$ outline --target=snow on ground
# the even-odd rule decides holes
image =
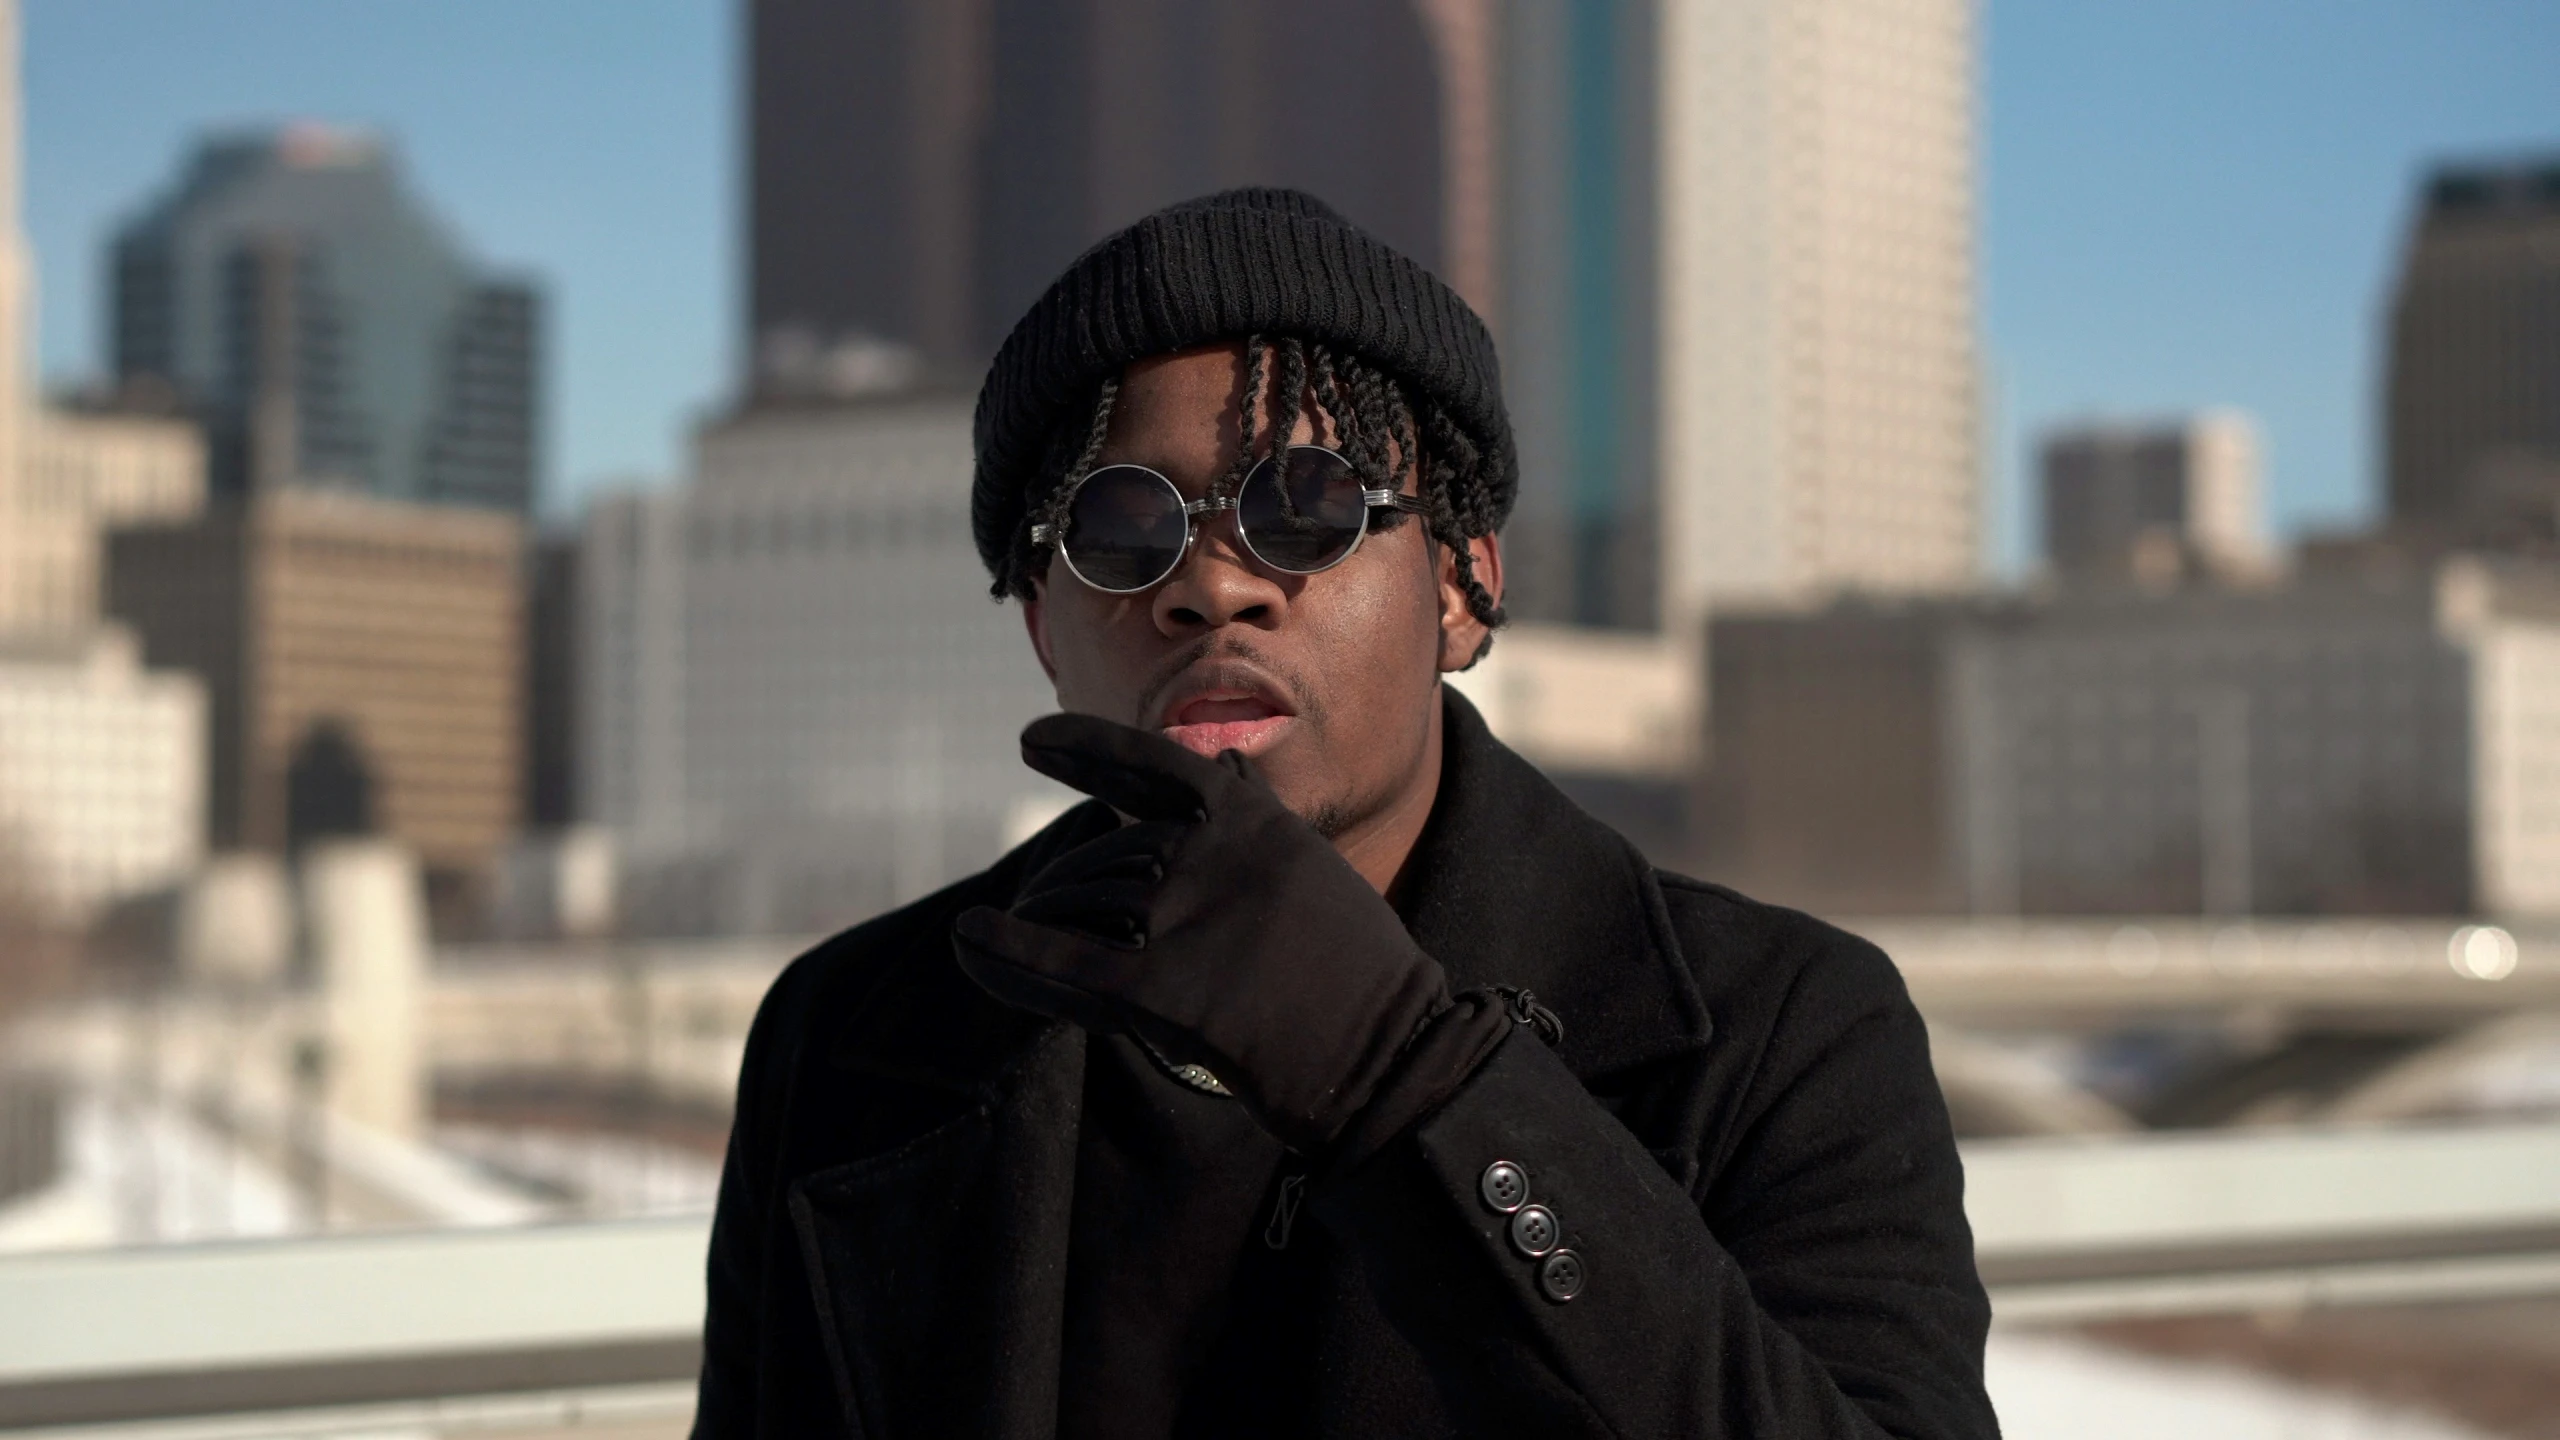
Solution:
[[[62,1173],[52,1185],[0,1207],[0,1251],[281,1235],[297,1228],[302,1210],[289,1186],[275,1172],[176,1106],[159,1100],[138,1103],[90,1092],[69,1097],[64,1109]]]
[[[721,1161],[662,1141],[610,1133],[463,1125],[437,1126],[434,1138],[437,1146],[517,1183],[560,1192],[587,1215],[612,1216],[707,1212],[717,1198]]]
[[[2001,1332],[1992,1336],[1986,1372],[2006,1440],[2284,1440],[2492,1440],[2485,1433],[2430,1416],[2384,1409],[2356,1398],[2311,1389],[2237,1369],[2135,1355],[2072,1337]]]

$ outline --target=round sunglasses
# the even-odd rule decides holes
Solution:
[[[1059,525],[1035,524],[1031,540],[1053,545],[1080,582],[1104,593],[1129,594],[1148,589],[1169,577],[1197,538],[1197,516],[1232,509],[1241,542],[1257,561],[1273,570],[1298,575],[1318,574],[1347,560],[1365,538],[1373,509],[1425,514],[1425,502],[1388,488],[1369,488],[1346,457],[1321,445],[1291,445],[1283,457],[1266,456],[1250,469],[1234,495],[1186,500],[1170,478],[1152,468],[1131,464],[1108,465],[1090,471],[1067,495]]]

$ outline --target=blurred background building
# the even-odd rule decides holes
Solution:
[[[283,487],[219,504],[191,523],[121,528],[109,542],[108,608],[141,635],[148,662],[199,675],[210,697],[211,841],[217,846],[296,851],[318,837],[383,833],[409,844],[456,899],[477,893],[517,824],[520,794],[521,527],[510,514],[420,505],[306,487]]]
[[[2383,418],[2387,504],[2393,525],[2440,541],[2560,549],[2560,158],[2546,157],[2498,164],[2446,166],[2424,186],[2390,305]]]
[[[190,674],[142,670],[134,638],[114,627],[0,634],[0,838],[0,863],[47,920],[76,927],[88,923],[111,901],[179,883],[190,875],[205,851],[205,688]]]
[[[539,303],[529,283],[483,274],[407,191],[388,148],[364,134],[307,124],[205,141],[172,186],[124,226],[112,242],[112,372],[124,392],[174,396],[200,414],[210,439],[212,490],[229,498],[290,484],[340,488],[394,499],[475,505],[528,514],[538,492],[536,439]]]
[[[2138,584],[2157,589],[2198,574],[2238,580],[2269,571],[2275,558],[2262,523],[2260,450],[2253,424],[2242,414],[2223,412],[2152,424],[2091,424],[2048,435],[2040,456],[2045,557],[2057,575],[2070,583]]]
[[[2507,564],[2462,559],[2421,577],[2315,576],[2281,589],[2214,588],[1895,604],[1850,599],[1809,614],[1731,612],[1713,625],[1713,764],[1704,781],[1702,868],[1748,892],[1832,914],[2492,914],[2532,920],[2560,915],[2560,576]]]
[[[31,408],[22,418],[24,445],[8,488],[9,522],[0,545],[0,616],[9,628],[62,629],[93,624],[100,615],[102,537],[116,525],[185,519],[205,505],[205,453],[200,431],[179,414],[119,407],[111,397],[69,397],[62,403]]]
[[[1452,227],[1485,220],[1451,163],[1485,165],[1490,97],[1476,78],[1451,84],[1452,62],[1483,66],[1487,0],[1439,0],[1427,5],[1330,0],[1284,6],[1256,0],[1054,0],[1033,4],[940,3],[936,0],[748,0],[748,389],[757,396],[859,391],[917,373],[970,386],[1016,319],[1076,254],[1099,237],[1171,201],[1238,184],[1297,184],[1311,189],[1431,266],[1480,242]]]
[[[633,925],[681,933],[822,931],[855,922],[975,868],[1062,806],[1063,793],[1020,765],[1016,738],[1023,723],[1055,706],[1013,610],[991,602],[969,533],[970,396],[926,390],[753,406],[705,427],[697,437],[695,478],[677,490],[614,496],[590,508],[582,552],[581,780],[589,817],[618,831],[628,851]]]
[[[1808,9],[1782,0],[1663,5],[1659,61],[1667,74],[1656,129],[1663,147],[1660,452],[1667,622],[1689,631],[1704,607],[1734,599],[1798,596],[1843,588],[1892,593],[1943,593],[1980,584],[1982,467],[1976,300],[1976,9],[1970,0],[1863,0]]]

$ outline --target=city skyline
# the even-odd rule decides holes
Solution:
[[[2033,549],[2029,446],[2040,431],[2090,413],[2151,414],[2225,403],[2257,413],[2267,426],[2271,512],[2281,533],[2375,513],[2381,486],[2370,404],[2379,369],[2380,311],[2427,163],[2560,146],[2560,100],[2533,76],[2532,57],[2560,44],[2560,16],[2520,4],[2482,6],[2448,28],[2414,5],[2321,22],[2298,0],[2230,12],[2189,0],[2128,15],[2077,7],[1985,7],[1982,268],[1994,559],[2013,570]],[[742,241],[731,215],[743,179],[736,20],[726,0],[669,0],[617,8],[608,28],[596,3],[561,3],[526,17],[386,9],[342,25],[308,0],[263,0],[208,17],[163,0],[28,5],[28,206],[42,280],[40,371],[57,382],[103,371],[99,243],[202,129],[305,114],[383,128],[402,149],[423,193],[495,263],[536,275],[558,295],[557,396],[548,420],[555,507],[615,475],[673,473],[687,428],[731,390]],[[467,64],[470,87],[436,83]]]

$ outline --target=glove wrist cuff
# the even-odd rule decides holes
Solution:
[[[1321,1168],[1330,1175],[1348,1172],[1444,1106],[1514,1031],[1528,1026],[1551,1046],[1561,1040],[1562,1022],[1527,991],[1513,987],[1485,987],[1460,993],[1426,1018],[1366,1105],[1344,1127]]]

